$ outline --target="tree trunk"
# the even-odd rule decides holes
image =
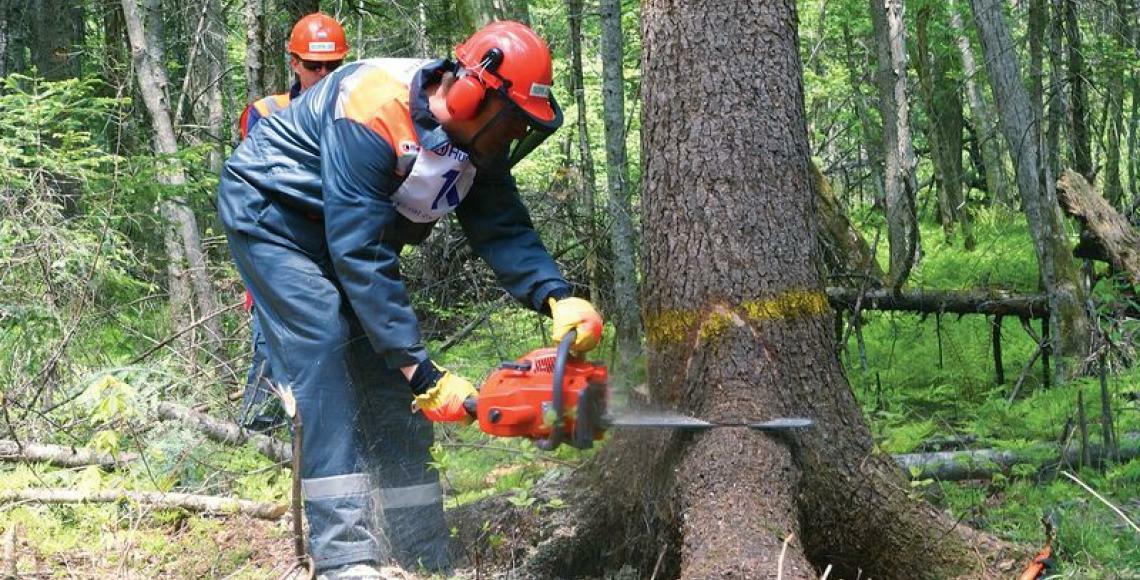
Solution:
[[[586,267],[591,301],[598,302],[600,297],[600,275],[598,263],[598,240],[596,224],[596,178],[590,143],[583,73],[581,40],[582,0],[566,0],[568,14],[571,55],[571,78],[577,110],[577,126],[579,158],[579,175],[581,187],[582,213],[578,217],[584,221],[586,245]]]
[[[1107,148],[1105,152],[1104,191],[1109,203],[1118,209],[1123,209],[1124,197],[1120,166],[1124,129],[1124,116],[1123,112],[1125,64],[1122,59],[1130,52],[1131,27],[1129,22],[1131,15],[1125,0],[1116,0],[1115,5],[1116,11],[1109,27],[1111,38],[1110,44],[1114,50],[1108,61],[1106,101],[1107,113]]]
[[[172,317],[178,327],[186,326],[190,321],[207,315],[215,310],[213,292],[200,242],[195,216],[179,193],[175,193],[172,197],[160,202],[160,213],[167,223],[164,236],[169,261],[168,268]],[[166,72],[157,58],[161,37],[151,18],[160,14],[157,0],[147,0],[148,20],[152,25],[144,28],[137,0],[122,0],[124,19],[130,40],[139,89],[153,125],[155,150],[161,156],[173,156],[178,152],[166,89],[168,84]],[[175,159],[160,159],[159,181],[178,192],[185,182],[185,175]],[[211,352],[220,348],[220,326],[215,318],[201,325],[206,330],[204,339]]]
[[[520,16],[529,20],[528,10],[524,0],[458,0],[459,14],[467,30],[474,31],[493,21],[509,19],[519,20]],[[521,8],[514,5],[521,4]]]
[[[548,554],[570,546],[577,550],[546,559],[545,578],[556,570],[594,576],[608,562],[640,567],[641,576],[693,578],[815,578],[830,564],[835,578],[952,578],[978,562],[947,519],[913,498],[891,457],[874,452],[872,439],[838,361],[816,247],[817,227],[808,169],[809,157],[794,1],[751,3],[719,0],[701,3],[649,0],[643,6],[643,79],[644,287],[650,394],[655,403],[711,420],[764,419],[781,416],[810,416],[817,420],[812,430],[782,438],[730,428],[689,435],[619,434],[600,454],[587,473],[601,478],[589,492],[596,502],[576,511],[574,530],[539,550]],[[707,54],[730,51],[744,62],[765,62],[758,74],[729,74],[708,64]]]
[[[992,199],[998,203],[1010,204],[1011,196],[1005,175],[1003,158],[998,135],[990,114],[989,106],[984,97],[982,89],[976,80],[980,75],[959,11],[953,0],[948,0],[950,22],[957,40],[957,45],[963,64],[963,73],[976,135],[980,141],[987,189]]]
[[[931,50],[928,24],[933,7],[927,6],[917,14],[915,62],[920,81],[920,89],[926,106],[928,121],[930,125],[928,132],[936,174],[940,185],[940,201],[941,217],[947,243],[952,243],[956,224],[961,226],[965,249],[972,250],[975,244],[969,216],[962,191],[962,104],[956,81],[949,79],[950,72],[956,65],[953,56],[946,54],[934,55]],[[946,46],[950,39],[938,38],[934,46]]]
[[[1090,340],[1090,325],[1084,306],[1084,291],[1078,280],[1078,270],[1070,252],[1063,228],[1054,184],[1040,155],[1040,126],[1034,126],[1029,99],[1020,77],[1018,59],[998,0],[971,0],[975,20],[990,68],[989,75],[995,97],[1001,109],[1000,120],[1015,166],[1018,184],[1038,261],[1042,283],[1049,298],[1053,345],[1058,377],[1065,377],[1066,359],[1087,356]]]
[[[1072,150],[1072,164],[1075,170],[1091,182],[1094,178],[1090,147],[1090,139],[1088,129],[1088,106],[1086,94],[1083,50],[1078,18],[1078,0],[1064,0],[1064,25],[1068,51],[1068,79],[1070,94],[1070,146]]]
[[[4,44],[3,61],[0,65],[6,75],[14,73],[27,73],[27,64],[25,54],[32,26],[31,22],[32,18],[28,13],[31,9],[31,0],[7,0],[2,5],[4,10],[0,10],[0,15],[4,20]]]
[[[15,7],[15,2],[6,0],[0,4],[0,77],[5,77],[8,73],[8,67],[9,53],[11,46],[12,34],[15,21],[14,15]]]
[[[878,60],[877,76],[879,92],[879,107],[883,123],[884,153],[886,162],[885,195],[889,248],[888,287],[899,288],[905,283],[916,261],[919,250],[919,234],[916,210],[917,184],[915,174],[915,157],[911,141],[906,84],[907,71],[905,41],[905,26],[903,22],[903,5],[901,0],[870,0],[870,6],[875,32]]]
[[[1065,97],[1062,74],[1064,69],[1062,42],[1064,34],[1062,0],[1050,0],[1050,25],[1049,40],[1050,86],[1047,110],[1047,123],[1045,148],[1047,152],[1047,165],[1051,175],[1060,175],[1061,170],[1060,159],[1060,136],[1061,128],[1064,124],[1065,108]]]
[[[1132,30],[1132,43],[1131,60],[1133,64],[1130,75],[1131,95],[1131,107],[1129,124],[1128,155],[1128,190],[1133,197],[1132,202],[1133,211],[1140,203],[1140,153],[1136,150],[1140,139],[1137,134],[1140,129],[1140,67],[1134,63],[1140,62],[1140,3],[1136,0],[1131,0],[1131,6],[1133,15]]]
[[[203,116],[205,121],[206,138],[212,146],[208,161],[212,173],[220,173],[225,154],[226,132],[226,115],[222,90],[227,63],[227,43],[228,29],[226,25],[226,4],[215,0],[205,0],[207,15],[205,31],[206,36],[203,42],[203,55],[204,67],[199,70],[202,82],[196,83],[204,94]]]
[[[265,79],[266,56],[264,52],[266,33],[265,0],[245,0],[245,5],[243,9],[243,17],[246,33],[245,67],[246,81],[246,101],[250,102],[267,94],[268,90]]]
[[[84,31],[85,15],[84,4],[73,0],[37,0],[30,11],[32,22],[31,48],[32,62],[36,67],[40,76],[49,81],[77,78],[80,72],[81,58],[85,38]]]
[[[885,196],[884,188],[883,163],[881,157],[883,149],[881,135],[875,129],[870,117],[869,108],[866,103],[862,90],[861,71],[865,68],[858,65],[855,56],[854,45],[848,23],[844,21],[841,25],[843,32],[848,78],[855,96],[856,111],[860,122],[863,143],[859,150],[860,163],[865,162],[870,168],[870,177],[873,183],[874,199],[876,203],[881,203]]]
[[[629,175],[626,151],[623,37],[621,25],[621,0],[602,0],[600,8],[602,21],[601,50],[603,73],[603,104],[607,162],[608,206],[611,223],[609,228],[611,247],[614,254],[613,275],[613,312],[610,317],[616,329],[617,366],[613,375],[627,379],[635,376],[634,368],[641,355],[641,330],[637,292],[636,246],[629,186]]]

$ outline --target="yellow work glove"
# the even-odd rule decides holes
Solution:
[[[554,342],[558,344],[570,330],[577,330],[577,336],[571,348],[572,353],[580,354],[592,350],[598,345],[601,339],[603,328],[603,320],[590,302],[579,298],[572,297],[559,300],[552,298],[548,301],[553,319],[552,336]]]
[[[428,420],[435,422],[459,422],[470,423],[472,418],[464,406],[465,401],[470,397],[477,397],[478,393],[471,382],[435,364],[428,359],[418,365],[410,381],[414,396],[412,407],[413,412],[421,411]]]

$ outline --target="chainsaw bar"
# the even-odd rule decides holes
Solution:
[[[687,431],[701,431],[721,427],[745,427],[756,431],[771,432],[787,431],[812,427],[814,423],[811,419],[803,418],[781,418],[759,422],[711,422],[683,415],[667,414],[648,414],[626,415],[602,418],[602,423],[606,428],[659,429],[667,429]]]

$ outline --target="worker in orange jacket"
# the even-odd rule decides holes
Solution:
[[[433,362],[400,273],[402,248],[425,240],[436,221],[454,214],[470,245],[496,273],[499,282],[521,305],[552,317],[554,339],[576,330],[575,352],[587,352],[599,344],[602,319],[590,303],[577,297],[537,235],[510,168],[562,124],[562,114],[552,94],[552,61],[548,46],[531,28],[513,21],[488,24],[455,49],[455,60],[371,59],[345,65],[257,128],[226,161],[218,188],[218,210],[238,271],[258,303],[258,317],[272,350],[270,361],[279,384],[292,389],[303,423],[300,472],[312,555],[319,579],[379,579],[378,565],[393,557],[406,566],[446,573],[450,566],[449,531],[444,517],[439,472],[431,466],[432,424],[468,420],[463,401],[477,392],[471,382]],[[388,543],[374,525],[380,509]]]
[[[284,109],[297,97],[340,66],[349,50],[344,29],[335,19],[323,13],[318,12],[304,16],[294,25],[287,46],[287,50],[295,80],[288,92],[267,96],[250,103],[241,114],[238,122],[241,138],[245,140],[259,122]],[[281,424],[283,415],[275,397],[271,396],[272,372],[267,360],[269,351],[254,309],[253,295],[246,291],[245,308],[252,316],[251,331],[253,353],[239,416],[239,423],[253,431],[267,431]]]

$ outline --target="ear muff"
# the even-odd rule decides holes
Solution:
[[[475,116],[484,97],[486,88],[480,80],[477,74],[468,72],[451,86],[446,96],[446,107],[451,117],[457,120],[467,120]]]
[[[478,71],[467,70],[455,83],[450,89],[446,98],[446,105],[449,113],[454,119],[461,120],[471,119],[476,115],[485,95],[487,88],[481,77],[482,73],[487,72],[498,78],[497,71],[503,60],[504,54],[499,48],[491,48],[483,56],[478,67]]]

